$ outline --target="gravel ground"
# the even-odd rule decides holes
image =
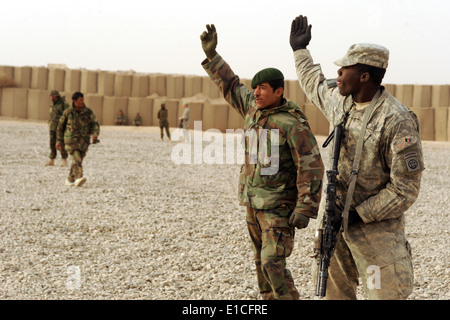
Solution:
[[[233,300],[258,299],[251,247],[245,223],[245,210],[237,204],[237,182],[240,164],[176,164],[171,160],[172,149],[181,145],[177,142],[160,142],[158,127],[101,127],[100,144],[91,146],[84,162],[84,173],[88,181],[81,187],[67,187],[64,183],[69,169],[59,167],[60,159],[59,154],[54,167],[44,167],[49,155],[47,123],[0,118],[0,141],[2,146],[0,156],[0,299],[138,299],[167,300],[204,299]],[[410,299],[449,299],[450,269],[448,257],[450,191],[450,142],[423,142],[426,170],[423,177],[420,197],[407,214],[407,234],[412,247],[415,272],[415,287]],[[310,223],[309,228],[297,232],[294,252],[287,262],[303,299],[315,299],[311,275],[311,252],[315,223]],[[361,288],[358,297],[364,298]],[[322,155],[327,159],[328,151]],[[324,136],[317,139],[322,143]]]

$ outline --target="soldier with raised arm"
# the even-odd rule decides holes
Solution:
[[[207,30],[201,36],[202,46],[207,58],[202,62],[204,69],[217,86],[231,107],[245,119],[245,162],[242,166],[239,181],[239,198],[241,206],[246,206],[247,214],[246,221],[253,246],[258,286],[263,299],[300,299],[291,274],[286,267],[286,260],[291,254],[294,244],[295,228],[306,228],[311,218],[315,219],[320,201],[324,168],[316,140],[310,129],[307,119],[297,104],[284,98],[284,77],[280,70],[273,68],[267,68],[260,71],[253,77],[250,90],[244,87],[238,76],[234,74],[230,67],[216,51],[217,41],[217,33],[214,25],[206,25]],[[266,138],[268,146],[272,142],[276,148],[275,154],[271,155],[269,164],[263,161],[259,154],[267,151],[260,145]],[[275,137],[267,132],[276,133]]]
[[[290,43],[294,52],[295,66],[300,84],[306,95],[326,117],[332,127],[342,123],[343,132],[338,169],[336,206],[342,214],[342,226],[340,236],[330,262],[328,283],[325,299],[356,299],[356,290],[360,276],[368,299],[406,299],[413,290],[413,271],[410,246],[405,236],[405,211],[417,200],[424,165],[417,117],[390,94],[381,84],[388,65],[389,51],[379,44],[359,43],[351,46],[344,57],[334,63],[339,67],[336,82],[326,80],[319,65],[315,64],[307,47],[311,39],[311,28],[306,17],[300,15],[292,21]]]

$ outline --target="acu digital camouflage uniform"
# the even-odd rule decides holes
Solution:
[[[65,110],[59,121],[57,132],[57,139],[58,143],[64,142],[66,151],[71,155],[72,163],[69,174],[68,179],[69,182],[73,182],[83,176],[82,162],[88,150],[91,135],[98,136],[100,132],[100,127],[92,110],[85,106],[78,112],[73,104],[71,107]]]
[[[370,299],[406,299],[412,291],[413,283],[413,272],[410,247],[405,235],[405,220],[404,213],[418,197],[422,172],[424,167],[417,117],[390,94],[385,88],[381,86],[382,93],[376,102],[374,111],[367,124],[358,175],[355,190],[350,208],[356,210],[362,220],[349,225],[347,234],[343,231],[330,264],[326,299],[356,299],[356,290],[359,275],[362,279],[366,295]],[[306,95],[323,113],[330,123],[330,129],[342,122],[347,112],[348,117],[345,123],[338,166],[337,205],[342,211],[345,201],[358,137],[361,129],[364,110],[357,109],[351,95],[343,97],[336,86],[329,87],[319,65],[314,63],[308,49],[301,49],[294,52],[295,63],[299,82]],[[351,47],[344,58],[335,62],[340,66],[354,65],[357,57],[358,62],[383,68],[387,67],[388,50],[382,47],[370,44],[358,44]]]
[[[61,117],[65,109],[70,108],[69,104],[65,100],[65,99],[61,97],[58,91],[52,89],[50,96],[54,96],[58,97],[57,100],[53,101],[52,102],[49,109],[49,119],[48,123],[49,127],[50,143],[50,147],[51,151],[49,157],[51,159],[55,159],[57,155],[56,143],[57,141],[57,129],[60,117]],[[67,151],[63,148],[60,150],[62,159],[67,159],[68,157]]]
[[[294,243],[295,229],[289,225],[289,216],[295,211],[311,218],[316,218],[321,196],[321,191],[324,168],[317,143],[305,116],[296,104],[283,98],[279,107],[259,110],[256,104],[254,93],[243,86],[228,64],[217,54],[211,61],[205,60],[202,64],[210,77],[220,89],[228,103],[245,119],[245,162],[242,167],[239,182],[239,194],[240,204],[247,207],[247,225],[253,245],[258,284],[263,299],[298,299],[299,295],[290,272],[286,267],[286,258],[290,256]],[[258,155],[257,159],[250,159],[264,150],[258,150],[260,144],[250,139],[265,139],[260,134],[263,130],[278,130],[278,163],[273,174],[262,174],[261,170],[275,164],[262,164]],[[267,150],[271,150],[271,134],[267,133]],[[246,134],[255,131],[254,135]]]

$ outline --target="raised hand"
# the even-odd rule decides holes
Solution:
[[[290,40],[290,44],[294,52],[295,51],[301,49],[305,49],[309,43],[311,39],[311,31],[312,25],[308,25],[308,21],[306,16],[300,15],[293,20],[291,26]]]
[[[212,25],[206,25],[207,31],[205,31],[201,34],[200,38],[202,43],[202,47],[208,59],[210,59],[210,60],[217,54],[216,49],[218,41],[217,38],[217,33],[214,24],[210,24]]]

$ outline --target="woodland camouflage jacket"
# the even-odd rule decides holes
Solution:
[[[253,92],[245,88],[226,62],[222,59],[220,55],[216,55],[211,61],[205,60],[202,64],[210,77],[219,88],[227,101],[245,120],[245,162],[242,167],[239,182],[239,194],[240,204],[257,209],[270,209],[284,204],[293,207],[295,211],[316,219],[321,196],[322,182],[324,169],[318,145],[305,116],[297,104],[283,99],[281,107],[261,110],[257,108]]]

